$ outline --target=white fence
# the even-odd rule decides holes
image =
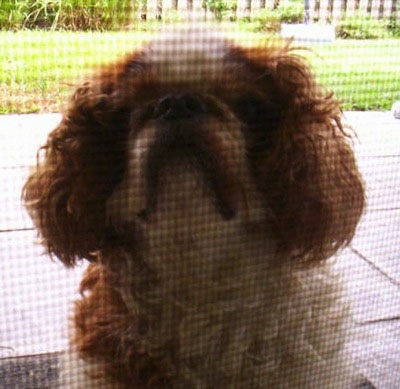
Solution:
[[[400,16],[400,5],[395,6],[399,0],[309,0],[310,20],[318,21],[337,20],[344,16],[350,16],[359,13],[369,15],[374,18],[388,18],[394,15],[398,20]],[[147,19],[155,18],[158,16],[164,16],[174,9],[174,3],[177,4],[177,10],[183,12],[187,10],[188,6],[187,0],[142,0],[142,3],[147,3],[147,12],[144,7],[142,13],[146,14]],[[255,16],[262,8],[265,2],[265,8],[273,9],[278,4],[284,5],[290,2],[287,0],[236,0],[237,11],[235,15],[239,18],[245,16]],[[198,12],[200,15],[204,14],[208,14],[204,8],[204,0],[192,0],[193,10]],[[235,0],[226,0],[231,4],[235,4]],[[305,3],[301,0],[299,0],[300,5]]]

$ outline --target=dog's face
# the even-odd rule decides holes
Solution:
[[[165,38],[150,45],[146,50],[127,65],[132,67],[134,85],[129,100],[133,108],[130,114],[126,146],[127,163],[123,179],[107,202],[107,213],[111,222],[116,225],[126,222],[145,222],[149,224],[179,218],[186,229],[189,224],[200,223],[201,218],[194,219],[196,213],[204,216],[214,214],[227,222],[235,218],[262,219],[255,167],[250,165],[259,147],[271,147],[280,120],[281,110],[271,75],[266,69],[261,70],[223,40],[213,37],[205,38],[200,42],[190,40],[181,44]]]
[[[77,89],[61,124],[49,137],[44,158],[25,186],[25,198],[29,209],[49,249],[70,266],[78,257],[93,258],[91,253],[120,242],[119,234],[128,225],[145,233],[154,226],[162,225],[167,234],[169,226],[179,224],[182,234],[201,220],[205,229],[210,221],[223,225],[233,224],[265,231],[265,236],[273,237],[282,256],[304,262],[323,260],[350,241],[363,208],[363,188],[350,146],[341,124],[341,113],[337,102],[315,82],[306,63],[287,45],[267,45],[250,49],[238,47],[215,35],[181,30],[175,34],[167,34],[118,64],[111,66]]]

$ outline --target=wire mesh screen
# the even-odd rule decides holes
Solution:
[[[396,6],[356,3],[340,7],[334,2],[305,4],[294,1],[258,5],[238,2],[174,4],[124,2],[119,11],[113,1],[62,8],[60,3],[3,2],[0,16],[1,108],[0,127],[0,388],[395,388],[400,381],[399,324],[400,154],[400,46]],[[186,21],[186,8],[200,11],[201,16]]]

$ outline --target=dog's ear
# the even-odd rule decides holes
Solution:
[[[250,54],[251,59],[258,69],[262,69],[266,82],[273,83],[274,99],[279,104],[280,120],[272,140],[274,146],[264,150],[258,148],[256,153],[252,156],[253,166],[261,189],[265,196],[266,205],[273,216],[273,221],[281,249],[285,254],[304,262],[314,262],[327,258],[351,241],[364,206],[364,188],[351,146],[351,138],[342,125],[342,114],[339,104],[332,94],[316,83],[305,60],[293,53],[288,45],[282,49],[253,50]]]
[[[123,106],[122,102],[127,100],[120,95],[118,83],[124,69],[118,73],[107,71],[78,87],[74,93],[58,127],[49,134],[46,144],[39,150],[37,165],[24,186],[22,196],[26,206],[50,254],[55,254],[66,266],[72,266],[78,258],[91,259],[94,251],[98,249],[106,233],[105,210],[105,201],[123,174],[125,157],[125,139],[129,125],[130,107]]]

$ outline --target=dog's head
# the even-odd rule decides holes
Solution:
[[[328,257],[351,240],[364,206],[363,186],[349,142],[341,122],[341,111],[337,101],[315,82],[308,65],[289,44],[264,44],[254,48],[239,47],[218,36],[200,30],[193,34],[188,30],[165,35],[117,64],[111,65],[77,88],[59,126],[50,134],[36,169],[24,187],[24,200],[49,250],[70,266],[79,258],[93,259],[93,253],[111,244],[118,244],[118,232],[126,225],[151,225],[176,218],[175,223],[190,224],[191,219],[206,213],[224,223],[248,224],[273,236],[283,257],[303,262],[314,262]]]

